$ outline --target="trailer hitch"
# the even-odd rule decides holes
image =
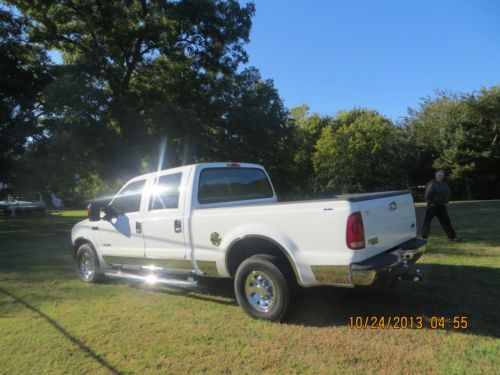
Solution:
[[[416,270],[404,273],[403,273],[397,276],[397,280],[400,281],[405,280],[409,280],[415,282],[419,282],[421,281],[423,277],[421,272],[420,269],[414,269]]]
[[[384,271],[380,274],[380,278],[390,285],[396,285],[400,281],[408,281],[419,282],[423,280],[423,275],[420,269],[413,267],[404,259],[402,262],[393,267],[391,267]]]

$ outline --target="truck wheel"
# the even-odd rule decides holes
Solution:
[[[98,259],[96,254],[92,246],[88,243],[84,243],[78,248],[75,260],[76,260],[76,266],[77,272],[80,278],[83,282],[90,283],[96,283],[102,279],[102,275],[100,271],[100,267]]]
[[[286,267],[280,263],[276,257],[260,254],[248,258],[241,263],[237,270],[234,282],[236,298],[239,304],[248,315],[255,318],[273,321],[281,321],[289,308],[290,302],[290,297],[291,281],[287,281],[286,274]]]

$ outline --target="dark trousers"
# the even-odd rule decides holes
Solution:
[[[436,216],[447,235],[450,240],[456,237],[456,234],[451,224],[450,219],[447,212],[446,205],[433,205],[428,204],[427,207],[424,221],[422,231],[422,237],[427,238],[429,234],[430,230],[430,226],[432,219]]]

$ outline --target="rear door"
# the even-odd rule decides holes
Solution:
[[[186,197],[186,191],[182,188],[187,186],[187,182],[189,169],[181,168],[165,172],[161,172],[156,176],[152,177],[146,196],[146,208],[143,218],[143,232],[145,244],[145,254],[147,258],[174,259],[184,259],[186,255],[186,249],[183,210]]]
[[[367,258],[389,249],[403,242],[416,236],[416,221],[414,203],[410,193],[358,201],[357,203],[361,212],[363,220],[365,235],[366,249],[363,253],[363,257]]]

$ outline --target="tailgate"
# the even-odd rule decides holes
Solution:
[[[412,196],[409,192],[402,194],[400,193],[392,195],[385,193],[381,193],[380,197],[374,196],[367,200],[358,200],[357,203],[363,219],[366,246],[364,250],[358,250],[356,259],[361,260],[370,257],[387,250],[399,244],[416,236],[416,223],[415,210]]]

